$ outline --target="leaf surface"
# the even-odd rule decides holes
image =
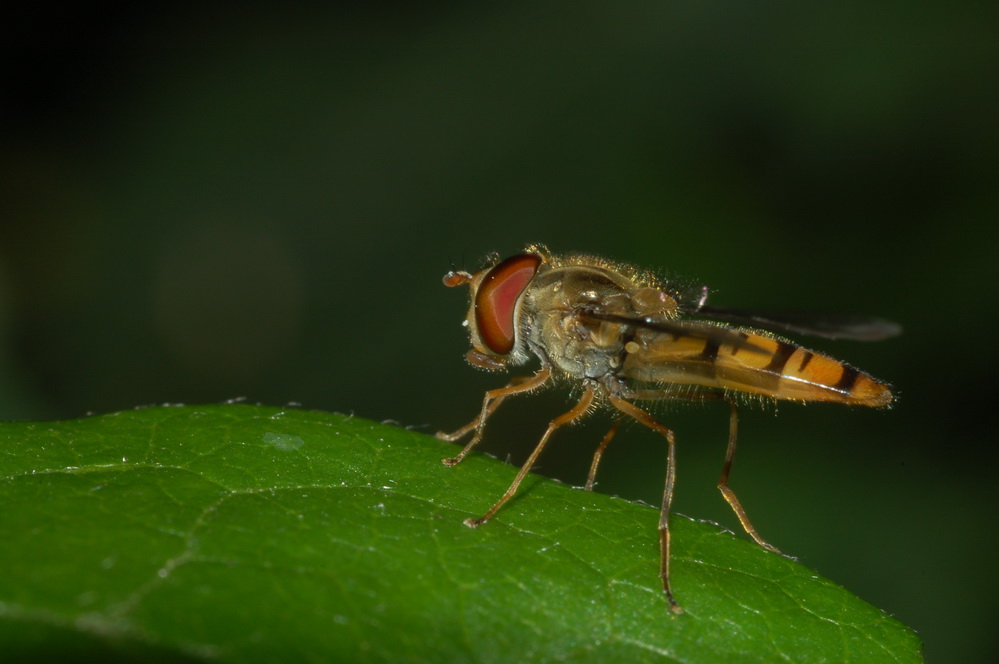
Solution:
[[[713,526],[674,515],[673,584],[686,614],[671,615],[658,580],[657,509],[530,476],[519,493],[490,523],[472,531],[461,522],[486,510],[504,492],[516,469],[478,454],[451,469],[439,462],[456,447],[407,430],[329,413],[239,405],[148,408],[65,422],[0,424],[0,655],[5,662],[62,659],[233,662],[322,661],[380,662],[647,661],[680,662],[922,662],[920,641],[907,627],[804,567]]]

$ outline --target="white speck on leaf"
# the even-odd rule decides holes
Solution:
[[[273,446],[277,449],[283,451],[293,451],[299,449],[304,446],[304,440],[298,436],[268,432],[262,435],[263,442]]]

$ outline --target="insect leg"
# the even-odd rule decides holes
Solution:
[[[488,409],[486,413],[486,419],[497,409],[507,395],[515,393],[516,392],[508,392],[510,389],[521,385],[532,378],[531,376],[519,376],[512,379],[502,388],[495,389],[487,392],[485,398],[490,401]],[[451,433],[437,432],[436,437],[441,440],[452,442],[463,437],[469,432],[477,428],[482,418],[481,412],[469,423],[457,430]]]
[[[579,401],[572,409],[552,420],[544,434],[528,458],[503,496],[481,517],[477,519],[468,519],[464,521],[465,525],[474,528],[488,521],[515,493],[517,489],[538,458],[551,436],[557,429],[578,419],[585,415],[594,400],[594,391],[592,387],[588,387]]]
[[[612,425],[610,429],[600,443],[597,448],[594,454],[588,476],[585,486],[585,490],[592,491],[595,484],[595,479],[598,466],[604,452],[607,447],[615,435],[621,423],[621,418],[618,418]]]
[[[724,463],[720,479],[717,487],[736,515],[745,531],[759,546],[776,553],[783,555],[778,549],[761,538],[755,529],[732,489],[728,486],[730,473],[736,450],[738,423],[738,412],[735,402],[729,400],[730,409],[730,416],[729,439]]]
[[[659,390],[637,390],[632,393],[631,397],[646,400],[660,400],[673,399],[691,401],[724,401],[729,404],[730,413],[729,439],[722,473],[717,486],[737,517],[745,531],[758,545],[770,551],[783,555],[781,551],[761,538],[755,529],[734,492],[729,486],[729,478],[737,446],[738,414],[736,403],[722,394],[713,392],[698,392],[680,396]]]
[[[671,590],[669,579],[670,557],[670,542],[669,517],[675,482],[676,470],[675,437],[674,432],[658,421],[645,411],[625,400],[615,396],[610,396],[609,400],[614,407],[665,438],[668,446],[666,478],[659,525],[661,558],[661,565],[660,574],[663,585],[663,589],[668,599],[671,611],[678,614],[684,611],[675,600]]]
[[[440,440],[455,441],[474,429],[475,435],[455,457],[442,459],[443,464],[450,467],[460,462],[481,440],[487,418],[496,410],[506,397],[536,389],[548,381],[551,375],[551,369],[547,366],[543,366],[534,376],[515,378],[502,388],[491,390],[485,393],[480,414],[468,424],[460,429],[450,434],[438,432],[436,436]]]

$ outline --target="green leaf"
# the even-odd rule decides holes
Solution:
[[[908,628],[800,565],[710,525],[675,516],[674,591],[687,613],[671,615],[658,580],[657,509],[530,476],[515,499],[489,523],[472,531],[461,520],[482,514],[505,490],[516,469],[478,454],[452,469],[439,463],[457,447],[411,431],[328,413],[237,405],[143,409],[67,422],[0,424],[0,660],[18,662],[85,659],[230,662],[299,661],[399,662],[655,661],[710,662],[920,662],[920,642]]]

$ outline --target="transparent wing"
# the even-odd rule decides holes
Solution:
[[[679,320],[670,320],[666,321],[640,317],[592,311],[579,313],[582,318],[593,321],[605,321],[633,327],[647,329],[672,335],[676,338],[687,337],[704,340],[717,346],[728,345],[735,349],[753,351],[764,353],[768,351],[764,348],[748,340],[748,335],[737,330],[706,322]]]
[[[749,325],[772,330],[817,336],[830,339],[847,339],[865,341],[878,341],[896,336],[902,332],[902,328],[899,324],[882,318],[848,315],[779,311],[758,311],[714,306],[703,304],[689,314],[715,320]]]

